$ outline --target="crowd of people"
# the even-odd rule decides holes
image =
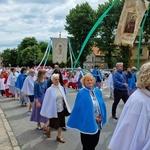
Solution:
[[[80,132],[81,142],[84,150],[94,150],[99,141],[100,133],[104,124],[107,122],[107,111],[101,90],[100,89],[103,83],[104,78],[98,66],[95,66],[90,73],[84,73],[80,67],[72,74],[65,67],[62,71],[57,64],[54,68],[50,67],[34,68],[18,67],[4,68],[5,69],[0,68],[0,89],[2,97],[4,94],[8,97],[13,97],[20,100],[21,106],[28,107],[28,111],[31,112],[30,121],[36,122],[38,130],[43,130],[48,139],[51,137],[51,128],[57,129],[58,133],[56,139],[58,142],[65,143],[65,139],[61,136],[62,129],[66,130],[66,127],[76,129]],[[118,62],[107,79],[107,85],[110,89],[110,96],[113,100],[112,107],[112,118],[117,120],[116,112],[119,101],[122,99],[125,104],[120,118],[108,148],[112,150],[148,150],[147,147],[150,146],[148,142],[149,135],[146,134],[149,132],[149,110],[150,88],[150,81],[149,77],[150,73],[150,63],[144,64],[137,75],[137,71],[136,67],[128,67],[126,71],[124,71],[122,62]],[[78,90],[72,111],[67,101],[66,94],[66,87],[78,88]],[[127,144],[117,144],[116,143],[118,137],[120,141],[124,141]],[[68,123],[65,122],[65,116],[69,116]],[[142,121],[145,128],[141,131]],[[143,138],[138,138],[141,133]],[[121,146],[124,145],[125,149]],[[124,136],[125,133],[128,136]],[[137,140],[139,144],[136,144]],[[130,133],[132,133],[131,138]]]

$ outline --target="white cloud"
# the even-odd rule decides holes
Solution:
[[[93,8],[93,9],[97,9],[97,7],[99,3],[103,3],[109,0],[54,0],[0,0],[0,7],[1,5],[0,14],[0,53],[1,51],[7,48],[15,48],[20,43],[22,39],[28,36],[33,37],[40,41],[49,41],[49,37],[57,37],[59,36],[59,32],[61,31],[62,37],[67,37],[67,31],[64,30],[65,20],[67,14],[68,16],[70,9],[74,8],[77,4],[79,4],[83,3],[87,1]]]

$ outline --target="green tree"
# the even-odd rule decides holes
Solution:
[[[3,60],[3,62],[2,62],[4,66],[9,66],[7,65],[11,64],[11,66],[27,66],[31,67],[35,65],[38,65],[41,61],[43,57],[47,47],[48,43],[43,41],[42,41],[38,43],[35,37],[27,37],[23,39],[20,44],[19,44],[17,49],[8,49],[4,50],[2,54]],[[51,65],[52,63],[52,55],[50,55],[47,62],[47,65]]]
[[[20,66],[26,65],[25,64],[25,59],[24,61],[25,57],[21,57],[24,55],[22,55],[22,51],[23,51],[27,48],[29,47],[38,46],[38,43],[36,39],[34,38],[36,37],[28,37],[24,38],[18,46],[17,64]],[[34,58],[34,55],[33,56]]]
[[[80,49],[86,37],[93,26],[96,20],[95,12],[87,2],[80,5],[77,5],[75,8],[71,9],[69,13],[66,17],[66,23],[65,28],[71,36],[69,37],[71,41],[72,45],[72,48],[76,57],[78,56],[79,52]],[[92,39],[94,36],[94,34],[87,44],[84,50],[84,51],[81,56],[80,61],[79,59],[81,66],[86,59],[86,56],[91,53],[91,48],[93,44],[93,40]]]
[[[150,41],[150,22],[149,24],[150,20],[150,9],[148,15],[146,22],[145,21],[144,31],[143,38],[145,39],[145,43],[146,42]],[[150,0],[148,0],[149,1],[150,3]],[[149,7],[150,7],[150,6],[149,5]]]
[[[108,64],[108,67],[111,68],[114,66],[114,54],[116,49],[114,45],[113,45],[115,33],[117,28],[118,23],[123,6],[124,0],[122,0],[118,2],[114,7],[108,14],[104,19],[100,26],[99,26],[97,30],[99,38],[95,38],[95,45],[99,47],[101,51],[105,51],[105,62],[109,63]],[[112,4],[113,0],[109,0],[108,2],[105,2],[105,4],[99,4],[97,14],[97,18],[102,15],[107,8]]]
[[[39,48],[40,48],[42,53],[46,53],[45,52],[48,45],[48,43],[43,41],[40,41],[39,44]]]
[[[41,50],[37,47],[39,46],[35,45],[33,46],[29,46],[26,48],[22,50],[20,54],[22,54],[20,56],[22,59],[22,66],[27,66],[31,67],[37,64],[38,62],[38,57],[40,56],[41,52]]]
[[[18,50],[20,51],[30,46],[38,45],[38,42],[35,37],[25,37],[18,46]]]
[[[17,49],[7,49],[2,52],[2,56],[3,60],[2,59],[3,66],[9,66],[10,63],[11,65],[12,66],[17,66],[17,60],[16,62],[17,58],[17,53],[18,53]]]
[[[121,45],[119,49],[120,50],[115,51],[118,53],[116,54],[117,58],[115,63],[118,62],[122,62],[125,64],[123,65],[125,70],[132,65],[131,62],[131,60],[130,59],[132,54],[131,53],[131,48],[128,46],[123,46]]]

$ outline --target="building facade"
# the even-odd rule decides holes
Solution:
[[[108,66],[106,62],[105,64],[105,52],[101,51],[100,51],[98,47],[94,47],[93,46],[91,55],[88,55],[86,60],[83,64],[84,69],[93,69],[96,64],[100,69],[102,69],[109,67]]]
[[[141,43],[140,56],[139,58],[140,62],[140,68],[144,63],[149,62],[150,62],[150,43],[144,42]],[[136,43],[135,42],[134,47],[132,50],[132,57],[131,55],[132,66],[137,66],[138,54],[138,43]]]

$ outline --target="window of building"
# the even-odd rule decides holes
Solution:
[[[92,63],[94,61],[94,57],[92,55]]]
[[[140,51],[140,55],[142,55],[143,49],[141,47]]]
[[[104,57],[101,57],[101,62],[104,62]]]

